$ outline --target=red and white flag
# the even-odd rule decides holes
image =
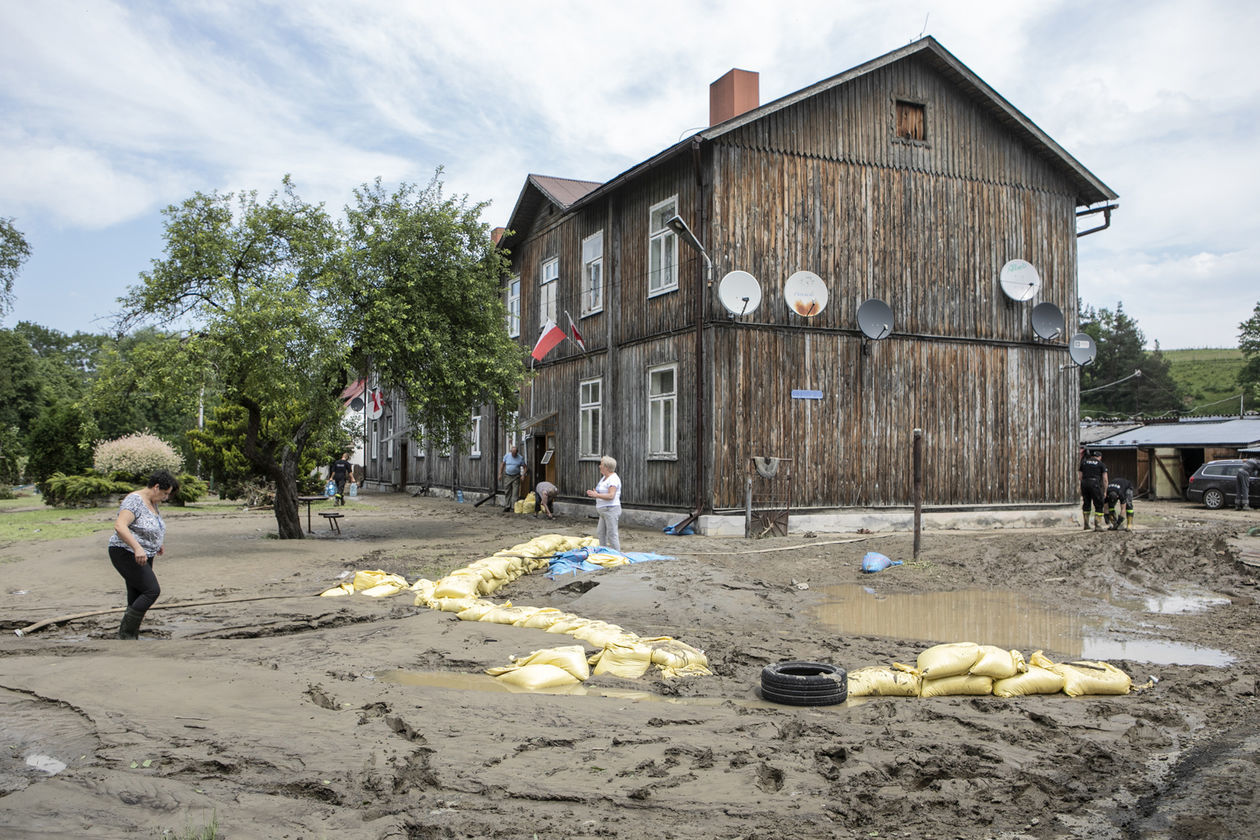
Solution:
[[[532,358],[540,361],[553,349],[565,339],[565,332],[549,319],[545,324],[538,340],[531,353]]]
[[[586,349],[583,338],[571,316],[566,310],[566,315],[569,321],[570,327],[570,336],[575,343],[576,343],[584,353]]]
[[[369,419],[377,419],[382,416],[384,407],[384,397],[382,389],[378,388],[374,388],[369,392],[367,400],[367,415]]]

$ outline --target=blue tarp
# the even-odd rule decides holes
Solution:
[[[551,558],[547,577],[554,579],[561,576],[599,570],[606,567],[588,561],[589,554],[607,554],[626,558],[629,563],[635,563],[674,558],[653,553],[637,552],[621,552],[607,547],[596,546],[580,548],[558,553]]]

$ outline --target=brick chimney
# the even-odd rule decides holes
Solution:
[[[738,116],[759,106],[759,76],[757,72],[733,69],[710,85],[710,127]]]

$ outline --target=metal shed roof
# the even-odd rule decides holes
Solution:
[[[1245,417],[1228,420],[1203,421],[1199,420],[1187,420],[1176,423],[1150,425],[1122,432],[1091,444],[1100,448],[1161,447],[1196,447],[1215,446],[1241,448],[1260,444],[1260,417]]]

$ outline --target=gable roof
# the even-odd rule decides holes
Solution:
[[[525,201],[532,185],[541,193],[544,189],[543,182],[559,182],[590,187],[579,195],[575,191],[560,194],[550,200],[563,210],[570,210],[595,201],[641,174],[685,152],[694,145],[715,140],[739,128],[794,105],[804,100],[913,56],[922,58],[1056,170],[1064,173],[1076,189],[1078,206],[1087,206],[1102,201],[1118,199],[1118,195],[933,38],[928,36],[836,75],[696,133],[623,172],[603,184],[530,175],[510,218],[508,230],[516,230],[523,221],[537,213],[539,204]],[[567,204],[562,203],[565,197],[572,198]]]
[[[511,214],[507,227],[510,233],[500,241],[500,247],[507,247],[506,239],[518,239],[522,231],[517,227],[527,219],[533,219],[547,201],[563,212],[569,209],[573,204],[601,186],[600,182],[585,181],[558,177],[529,174]]]

